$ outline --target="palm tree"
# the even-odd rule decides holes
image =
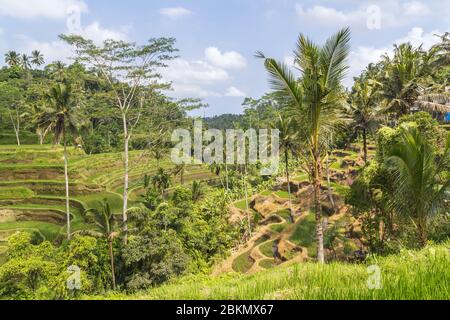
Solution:
[[[29,70],[31,68],[31,64],[29,56],[25,54],[22,54],[20,58],[20,63],[21,67],[25,70]]]
[[[438,158],[429,144],[423,137],[417,129],[413,127],[406,127],[403,133],[400,141],[394,148],[391,154],[391,157],[386,160],[388,167],[391,168],[394,174],[394,191],[390,198],[390,204],[393,210],[397,213],[411,218],[418,231],[418,235],[422,246],[427,244],[428,236],[427,232],[428,220],[431,216],[446,211],[446,207],[449,198],[450,184],[450,180],[443,175],[444,168],[449,165],[450,157],[450,132],[447,138],[447,143],[443,156]]]
[[[387,106],[386,111],[396,113],[397,117],[408,114],[413,106],[419,95],[419,85],[418,81],[428,68],[427,63],[429,59],[423,51],[421,47],[415,48],[409,43],[399,45],[395,45],[394,52],[394,56],[391,60],[388,56],[384,56],[385,72],[382,80]]]
[[[280,114],[278,114],[278,120],[275,124],[275,128],[279,130],[280,134],[279,138],[280,146],[280,151],[284,153],[285,172],[289,197],[289,202],[290,212],[292,216],[292,208],[291,189],[289,169],[289,153],[293,154],[295,149],[299,146],[297,145],[298,137],[298,133],[295,128],[294,119],[289,117],[284,117]]]
[[[44,64],[44,57],[40,51],[38,50],[33,50],[31,56],[31,62],[32,64],[37,66],[38,67]]]
[[[115,269],[114,263],[113,242],[118,235],[118,232],[115,232],[116,223],[115,216],[112,211],[111,206],[105,198],[100,205],[100,209],[91,209],[86,211],[85,214],[92,219],[94,223],[97,227],[98,231],[92,230],[84,231],[80,232],[86,234],[96,237],[103,237],[108,241],[111,270],[113,290],[117,289],[116,288]]]
[[[277,96],[283,99],[293,112],[294,116],[298,119],[300,133],[302,134],[306,143],[307,156],[309,161],[310,175],[314,190],[314,201],[317,229],[318,262],[325,263],[323,239],[323,223],[321,202],[322,168],[322,155],[326,147],[325,143],[327,135],[330,135],[334,128],[342,119],[341,107],[344,102],[341,83],[347,69],[346,60],[349,53],[350,29],[346,28],[338,32],[326,41],[325,45],[321,47],[316,45],[304,35],[300,35],[295,53],[295,66],[301,73],[301,77],[298,81],[290,69],[284,64],[273,59],[267,58],[261,53],[257,53],[258,57],[265,58],[265,66],[271,77],[270,82]]]
[[[151,182],[152,180],[153,187],[161,193],[161,195],[164,195],[165,190],[169,188],[171,184],[171,179],[170,174],[166,172],[163,168],[158,168],[157,174],[153,176]]]
[[[203,197],[204,193],[203,183],[200,181],[193,181],[192,186],[192,198],[193,202],[197,202],[198,201]]]
[[[20,55],[15,51],[10,51],[5,54],[5,62],[11,67],[16,66],[20,64]]]
[[[354,86],[354,92],[351,98],[350,111],[353,122],[353,126],[357,131],[361,130],[363,137],[364,160],[367,164],[368,155],[367,146],[367,135],[370,131],[374,131],[378,125],[380,118],[380,111],[377,105],[377,100],[379,96],[377,90],[381,85],[381,83],[371,79],[363,81],[357,81]]]
[[[78,129],[80,126],[80,122],[78,118],[78,107],[76,103],[76,99],[71,88],[70,84],[63,84],[59,83],[52,87],[48,95],[47,94],[48,107],[44,109],[43,113],[39,121],[39,126],[46,127],[52,126],[56,145],[63,142],[64,150],[65,187],[66,191],[66,203],[67,225],[67,231],[68,241],[71,237],[70,228],[70,212],[69,189],[68,166],[67,141],[67,136],[68,130],[71,134],[76,144],[77,143],[78,133]]]
[[[49,74],[56,80],[61,82],[62,81],[65,79],[66,75],[66,66],[63,62],[59,61],[56,61],[46,67],[46,69],[48,69]]]

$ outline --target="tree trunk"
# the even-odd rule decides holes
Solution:
[[[64,161],[65,181],[66,201],[67,231],[67,237],[70,242],[71,237],[70,218],[70,207],[69,192],[69,188],[68,167],[68,163],[67,146],[65,133],[63,133],[64,145]]]
[[[127,119],[125,113],[121,116],[123,117],[124,137],[124,182],[123,205],[123,224],[124,240],[125,246],[128,242],[128,225],[127,221],[128,219],[127,215],[128,205],[128,200],[129,178],[129,143],[130,137],[128,132]]]
[[[366,164],[368,159],[367,154],[368,154],[367,147],[367,130],[365,127],[363,130],[363,140],[364,156],[364,161]]]
[[[13,116],[9,112],[10,117],[14,130],[16,138],[17,144],[19,146],[21,145],[20,140],[20,135],[19,137],[20,129],[20,123],[18,119],[17,124],[17,125],[13,118]]]
[[[323,264],[325,263],[324,248],[324,234],[322,214],[322,209],[320,200],[321,192],[321,173],[320,156],[317,151],[314,157],[314,166],[313,168],[314,172],[313,185],[314,191],[315,213],[316,223],[317,253],[317,258],[319,263]]]
[[[330,170],[329,157],[327,154],[326,174],[327,174],[328,195],[334,211],[336,210],[336,206],[334,200],[334,199],[331,188]]]
[[[287,185],[289,198],[289,213],[291,217],[292,221],[294,221],[294,218],[292,210],[292,206],[291,191],[290,179],[289,170],[289,161],[288,152],[289,151],[285,150],[285,164]]]
[[[109,246],[109,252],[111,267],[112,276],[113,290],[116,290],[116,286],[115,271],[114,260],[113,249],[112,240],[108,240]]]
[[[428,242],[427,223],[426,218],[419,218],[417,224],[420,242],[420,243],[422,247],[426,247],[426,246]]]

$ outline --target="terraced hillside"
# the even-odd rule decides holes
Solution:
[[[63,158],[63,152],[62,148],[49,145],[40,146],[36,145],[20,146],[0,146],[0,256],[5,250],[6,238],[16,231],[28,231],[43,239],[55,241],[65,234],[65,192]],[[70,148],[69,157],[70,200],[73,231],[83,230],[92,227],[84,222],[83,213],[86,209],[96,207],[101,200],[108,199],[114,210],[120,213],[122,204],[122,186],[123,168],[122,154],[118,153],[95,155],[87,155],[81,150]],[[157,163],[141,152],[133,151],[130,156],[130,179],[131,187],[130,194],[131,206],[137,198],[143,187],[143,178],[146,174],[150,176],[156,172]],[[186,169],[185,182],[197,179],[207,180],[213,178],[208,169],[202,166],[193,166]],[[168,160],[160,164],[164,169],[171,169],[173,165]],[[177,184],[177,177],[173,184]]]
[[[289,265],[295,262],[307,262],[316,256],[315,221],[314,213],[310,211],[312,207],[313,192],[306,173],[299,172],[291,184],[292,195],[290,204],[286,180],[280,178],[276,189],[263,191],[249,199],[245,199],[235,202],[231,207],[232,219],[245,219],[247,203],[257,225],[256,230],[251,239],[238,249],[225,261],[217,265],[214,274],[218,275],[226,272],[253,273],[281,265]],[[355,251],[360,249],[362,245],[360,239],[360,224],[347,212],[348,208],[344,204],[344,197],[359,168],[364,164],[361,160],[360,154],[355,147],[353,151],[337,151],[330,158],[330,189],[333,201],[329,198],[328,181],[323,181],[322,204],[327,215],[325,228],[326,232],[325,240],[327,249],[327,256],[346,261],[353,259]],[[369,155],[374,155],[372,150]]]

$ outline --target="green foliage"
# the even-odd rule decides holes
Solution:
[[[64,245],[58,248],[46,241],[38,245],[33,245],[31,235],[27,233],[16,233],[9,238],[6,262],[0,266],[0,298],[13,299],[65,299],[77,296],[81,294],[90,294],[98,292],[104,292],[108,287],[109,280],[108,258],[105,254],[105,243],[89,237],[75,237],[69,245]],[[68,270],[69,266],[78,266],[81,270],[80,278],[81,282],[81,290],[70,291],[67,286],[67,281],[71,274]]]
[[[123,248],[122,255],[128,276],[125,281],[127,289],[132,291],[142,289],[161,284],[176,276],[180,275],[185,271],[188,261],[188,257],[184,252],[182,244],[173,230],[166,231],[146,230],[137,236],[130,237],[130,241],[128,245]]]

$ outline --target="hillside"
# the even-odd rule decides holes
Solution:
[[[42,240],[57,241],[65,234],[65,198],[64,173],[62,148],[50,145],[25,145],[20,147],[3,145],[0,148],[0,254],[6,250],[6,242],[9,236],[17,231],[23,231],[32,232]],[[86,209],[97,207],[102,199],[108,199],[115,213],[120,214],[122,205],[123,163],[121,153],[115,153],[95,155],[86,155],[83,151],[71,148],[69,158],[70,200],[71,205],[72,225],[73,232],[92,228],[83,220],[83,214]],[[130,175],[130,194],[131,204],[136,201],[143,189],[143,178],[145,174],[152,175],[157,171],[156,161],[149,160],[149,156],[139,151],[133,151],[130,156],[130,160],[133,165]],[[206,180],[213,177],[208,170],[201,166],[192,166],[186,169],[185,181],[200,180]],[[170,169],[174,166],[166,160],[159,165],[166,169]],[[178,178],[174,178],[174,185],[179,183]]]
[[[370,258],[365,264],[356,264],[334,263],[323,266],[313,263],[295,264],[257,273],[252,275],[241,275],[234,273],[225,274],[217,277],[197,276],[182,278],[164,286],[134,295],[126,295],[114,294],[103,297],[83,297],[87,299],[106,299],[166,300],[256,300],[263,299],[276,300],[291,299],[298,300],[303,299],[344,300],[426,300],[431,299],[446,300],[450,298],[450,243],[429,247],[420,251],[404,251],[398,255],[384,257]],[[381,271],[381,289],[373,290],[369,289],[368,281],[375,280],[368,271],[370,265],[377,265]]]

